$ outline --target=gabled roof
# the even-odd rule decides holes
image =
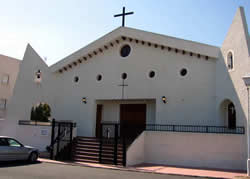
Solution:
[[[200,43],[181,39],[167,36],[159,34],[148,32],[136,29],[125,27],[120,27],[107,34],[95,41],[73,53],[50,67],[51,71],[55,72],[67,67],[71,68],[73,64],[77,65],[77,62],[82,63],[80,62],[88,56],[90,57],[97,54],[99,51],[102,52],[107,49],[109,45],[114,46],[111,44],[116,42],[119,43],[118,39],[124,38],[131,39],[145,43],[149,43],[153,45],[158,45],[158,46],[181,50],[183,51],[201,55],[206,57],[213,58],[217,58],[220,50],[218,47]]]

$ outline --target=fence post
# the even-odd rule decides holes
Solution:
[[[59,121],[58,126],[58,132],[57,137],[58,135],[57,140],[57,151],[56,155],[57,157],[56,158],[57,160],[60,148],[60,130],[61,124]]]
[[[114,152],[114,164],[117,165],[117,155],[118,141],[118,124],[115,124],[115,137]]]
[[[99,163],[102,163],[102,152],[103,138],[103,124],[101,124],[100,130],[100,134],[99,138],[100,142],[99,151]]]
[[[69,151],[69,157],[68,155],[70,161],[72,157],[72,147],[73,133],[73,123],[70,123],[70,141],[69,148],[70,146]]]
[[[51,146],[50,155],[50,159],[53,160],[54,150],[54,142],[53,144],[54,140],[54,135],[55,131],[54,133],[55,127],[55,120],[53,117],[52,122],[51,137],[51,141],[50,148]]]
[[[122,163],[123,161],[123,166],[126,166],[126,139],[124,135],[123,137],[123,159]]]

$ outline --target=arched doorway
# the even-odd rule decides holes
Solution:
[[[229,103],[227,108],[228,110],[228,128],[233,129],[237,128],[236,127],[236,112],[234,104],[232,103],[233,102]]]
[[[235,129],[236,127],[236,111],[235,106],[231,100],[227,99],[225,100],[221,103],[220,110],[220,114],[221,120],[223,120],[224,125],[231,129]]]

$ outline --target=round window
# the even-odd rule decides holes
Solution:
[[[121,77],[123,80],[127,79],[127,73],[123,73],[121,76]]]
[[[186,70],[188,69],[185,68],[181,69],[180,74],[180,75],[184,77],[185,76],[186,76],[188,71]]]
[[[97,78],[96,76],[97,81],[101,81],[102,79],[102,75],[100,73],[98,76],[97,74]]]
[[[74,77],[74,81],[76,84],[79,80],[79,77],[77,76]]]
[[[120,53],[120,55],[123,57],[127,57],[130,53],[131,51],[131,47],[129,45],[125,45],[121,48]]]
[[[150,71],[148,75],[150,79],[151,78],[154,78],[156,74],[155,71]]]

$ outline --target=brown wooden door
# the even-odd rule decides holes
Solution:
[[[99,139],[100,135],[101,124],[102,118],[102,113],[103,105],[99,104],[97,104],[96,120],[96,137],[98,137]]]
[[[121,104],[120,107],[120,119],[121,127],[120,132],[121,137],[124,137],[132,139],[136,138],[141,132],[145,130],[146,124],[146,104]]]

